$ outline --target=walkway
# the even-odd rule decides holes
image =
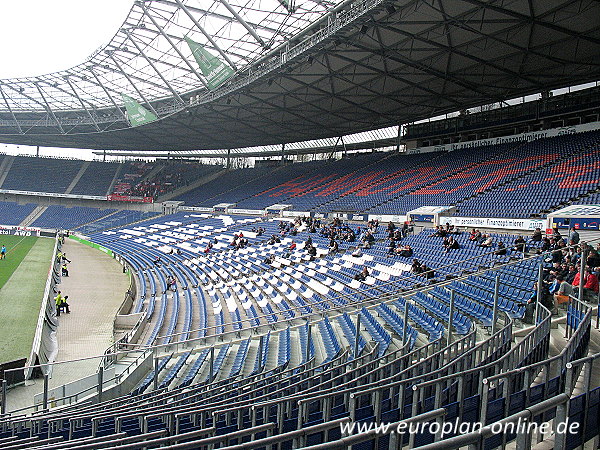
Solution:
[[[69,265],[69,277],[63,277],[62,282],[57,287],[63,294],[69,296],[68,302],[71,306],[71,314],[61,313],[57,335],[59,349],[57,361],[65,361],[100,355],[113,343],[113,321],[129,286],[129,277],[122,273],[122,266],[111,257],[97,250],[67,238],[63,247],[68,259],[72,261]],[[78,363],[59,364],[55,366],[49,389],[95,373],[100,360],[96,358]],[[9,411],[32,405],[33,395],[42,392],[43,386],[42,379],[27,382],[29,385],[11,389],[7,398]]]

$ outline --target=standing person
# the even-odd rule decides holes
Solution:
[[[3,244],[0,250],[0,259],[5,259],[6,255],[6,250],[7,252],[5,245]]]
[[[569,244],[572,245],[576,245],[579,243],[580,239],[579,233],[576,231],[575,227],[571,227],[570,231],[571,231],[570,235]]]

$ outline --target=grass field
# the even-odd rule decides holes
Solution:
[[[0,235],[0,246],[5,245],[7,249],[7,256],[4,260],[0,260],[0,290],[31,249],[38,238],[36,237],[27,237],[8,235]]]
[[[0,363],[29,356],[36,328],[54,245],[54,240],[49,238],[26,237],[7,235],[0,235],[0,247],[4,244],[7,248],[7,258],[0,261]]]

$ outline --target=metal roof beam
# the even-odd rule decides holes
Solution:
[[[97,131],[101,131],[96,121],[75,89],[68,76],[65,76],[64,79],[67,83],[73,92],[73,93],[79,101],[79,102],[81,106],[85,111],[89,117]]]
[[[44,94],[38,83],[34,83],[47,108],[47,112],[51,115],[56,122],[57,125],[63,134],[65,133],[65,132],[46,99]]]
[[[186,5],[186,8],[190,11],[197,12],[201,14],[217,18],[226,21],[230,23],[235,22],[234,18],[212,11],[210,11],[189,5]],[[278,33],[285,36],[291,36],[291,33],[282,33],[280,30],[251,22],[246,22],[255,29],[261,29],[269,32],[274,34]],[[173,1],[165,0],[153,0],[157,3],[167,4],[168,5],[175,6],[175,3]]]
[[[124,29],[122,31],[126,34],[127,38],[132,42],[138,51],[144,58],[161,79],[165,84],[177,100],[181,103],[185,103],[178,93],[165,78],[162,74],[157,68],[152,61],[141,48],[131,35],[128,30]]]
[[[265,42],[258,35],[253,27],[250,26],[229,4],[226,0],[220,0],[220,1],[244,27],[254,38],[264,49],[268,48]]]
[[[164,37],[184,62],[190,69],[198,78],[204,86],[208,89],[208,84],[204,79],[191,64],[189,60],[183,55],[172,40],[159,25],[153,16],[149,13],[147,8],[142,1],[136,1],[136,4],[140,6],[143,11],[145,16],[149,18],[155,27],[159,30],[160,34]]]
[[[137,87],[128,74],[124,71],[122,67],[114,56],[113,51],[108,51],[108,54],[111,59],[133,87],[138,94],[149,107],[156,116],[159,117],[159,115],[154,108],[151,103],[147,100],[143,94]]]
[[[231,60],[227,55],[217,44],[196,19],[182,2],[181,0],[175,0],[179,6],[186,14],[194,24],[202,33],[209,41],[211,44],[227,62],[234,70],[237,70],[237,66]]]
[[[23,134],[23,131],[20,126],[19,122],[18,122],[14,113],[12,110],[4,92],[1,85],[0,86],[0,92],[9,111],[18,129],[20,134]]]

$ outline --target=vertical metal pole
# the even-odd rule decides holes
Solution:
[[[158,373],[159,363],[158,358],[155,351],[154,356],[154,367],[153,386],[154,390],[157,390],[159,385],[158,382]]]
[[[403,325],[402,334],[402,340],[404,346],[408,341],[407,330],[408,326],[409,310],[409,304],[408,299],[405,299],[404,321]]]
[[[103,374],[104,370],[103,365],[100,365],[98,372],[98,384],[97,388],[98,392],[98,403],[102,402],[103,384]]]
[[[262,371],[263,367],[264,344],[264,336],[262,335],[260,336],[259,345],[259,355],[258,353],[259,358],[259,362],[258,367],[259,371]]]
[[[499,275],[496,275],[495,279],[494,294],[493,312],[492,323],[492,334],[494,334],[496,330],[496,328],[498,317],[498,313],[499,291],[500,279]]]
[[[43,374],[43,409],[46,410],[48,409],[49,380],[49,376],[47,374]]]
[[[6,398],[7,394],[7,380],[3,378],[2,383],[2,399],[0,405],[0,413],[3,415],[7,413],[7,402]]]
[[[447,343],[448,347],[451,344],[452,340],[452,327],[454,312],[454,298],[455,292],[452,288],[452,290],[450,290],[450,305],[449,312],[448,329]]]
[[[361,317],[361,313],[359,312],[357,313],[356,324],[356,329],[354,347],[354,359],[356,360],[358,357],[359,341],[360,333]]]
[[[588,253],[587,248],[582,250],[582,252],[580,264],[580,271],[579,276],[580,274],[579,287],[579,300],[583,302],[584,283],[585,285],[584,279],[587,256]]]
[[[305,360],[307,363],[310,359],[310,349],[312,337],[311,330],[311,325],[308,321],[307,324],[307,340],[306,351]]]
[[[537,320],[539,316],[539,309],[541,305],[542,299],[542,294],[543,272],[543,265],[541,261],[538,269],[537,292],[536,306],[534,316],[534,324],[537,325]]]
[[[213,380],[214,374],[214,346],[211,346],[210,355],[209,377],[209,382],[210,384]]]

